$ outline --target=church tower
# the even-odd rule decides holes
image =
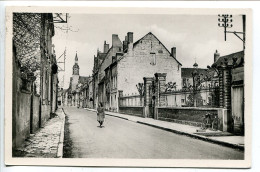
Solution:
[[[76,51],[75,62],[75,63],[73,67],[73,75],[79,75],[79,71],[78,58],[77,53]]]
[[[79,69],[78,60],[77,51],[76,53],[75,60],[75,64],[73,66],[72,82],[72,91],[76,90],[76,87],[78,83],[79,79]]]

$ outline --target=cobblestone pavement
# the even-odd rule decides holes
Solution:
[[[48,158],[57,158],[58,152],[59,144],[63,144],[63,138],[61,138],[64,133],[64,124],[65,116],[62,109],[58,109],[56,112],[56,116],[47,121],[47,122],[44,127],[39,129],[35,134],[31,134],[31,136],[27,139],[26,140],[22,146],[15,151],[18,157],[27,157]]]

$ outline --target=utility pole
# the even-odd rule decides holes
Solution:
[[[219,18],[218,19],[219,23],[218,24],[219,27],[224,27],[224,38],[226,42],[226,38],[227,28],[231,28],[234,26],[231,24],[233,20],[232,19],[232,15],[224,14],[222,15],[218,15]]]
[[[243,49],[245,50],[246,36],[246,15],[242,15],[243,25],[243,34],[244,32],[243,37],[243,41],[244,39],[243,44]]]
[[[227,28],[231,28],[234,26],[231,23],[233,22],[232,17],[232,15],[224,14],[220,15],[219,13],[218,18],[219,16],[218,21],[219,21],[218,26],[220,27],[224,27],[224,37],[226,42],[226,34],[228,33],[232,33],[236,36],[242,41],[243,41],[243,50],[245,50],[245,46],[246,34],[245,36],[246,28],[246,15],[242,15],[243,27],[243,32],[231,31],[227,31]],[[242,38],[238,35],[241,34],[244,36]]]

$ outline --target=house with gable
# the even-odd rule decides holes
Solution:
[[[105,70],[106,76],[106,94],[109,98],[106,105],[110,110],[118,112],[119,108],[118,98],[119,96],[119,91],[123,92],[124,95],[134,95],[139,94],[137,87],[138,83],[144,83],[144,77],[148,77],[153,78],[156,73],[163,73],[165,77],[166,83],[171,82],[176,83],[176,86],[179,90],[181,87],[181,68],[182,64],[177,60],[176,55],[176,47],[173,47],[170,52],[163,44],[154,34],[150,32],[136,42],[133,42],[133,32],[128,32],[123,43],[123,52],[118,52],[113,56],[111,65],[110,63]]]
[[[103,52],[97,51],[97,56],[94,56],[94,61],[93,76],[92,84],[93,82],[93,94],[94,108],[97,108],[98,102],[102,102],[105,106],[106,105],[108,104],[106,103],[109,99],[110,98],[106,96],[105,91],[106,86],[105,85],[105,69],[112,63],[112,59],[116,56],[116,54],[120,52],[122,53],[123,51],[123,45],[117,34],[113,34],[112,37],[112,45],[109,49],[109,44],[107,44],[105,40],[104,44],[104,48]]]

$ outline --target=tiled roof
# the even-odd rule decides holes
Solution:
[[[240,52],[233,53],[228,55],[219,57],[219,59],[211,66],[214,67],[215,67],[223,65],[225,63],[227,63],[229,65],[238,66],[243,65],[244,59],[244,51],[240,51]]]
[[[103,53],[99,52],[98,54],[99,56],[98,57],[103,60],[105,59],[103,58],[105,58],[107,53]]]
[[[215,71],[201,68],[181,68],[181,77],[184,78],[192,78],[192,72],[193,72],[197,71],[199,75],[200,74],[203,74],[205,76],[207,75],[213,77],[214,73],[214,72]]]

